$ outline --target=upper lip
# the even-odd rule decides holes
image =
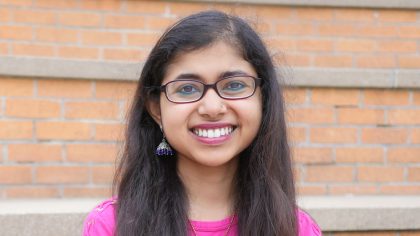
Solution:
[[[202,124],[195,125],[191,128],[194,129],[210,129],[221,128],[233,126],[231,127],[235,126],[234,125],[230,123],[204,123]]]

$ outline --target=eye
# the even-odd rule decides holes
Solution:
[[[244,89],[246,86],[246,84],[240,81],[232,81],[225,84],[225,85],[223,89],[225,90],[236,91]]]
[[[179,93],[183,95],[188,95],[193,94],[199,92],[200,92],[198,88],[193,84],[184,84],[180,86],[177,89],[177,93]]]

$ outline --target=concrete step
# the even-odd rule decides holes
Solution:
[[[299,206],[310,214],[317,222],[324,232],[339,231],[404,230],[420,230],[420,196],[318,196],[316,197],[302,197],[298,199]],[[104,199],[23,199],[21,200],[0,200],[0,235],[3,236],[58,236],[67,236],[81,235],[82,229],[83,221],[89,211]]]

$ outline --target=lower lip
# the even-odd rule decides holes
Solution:
[[[222,144],[227,141],[231,138],[232,134],[235,131],[233,131],[228,135],[226,135],[215,138],[209,138],[197,136],[195,133],[191,132],[191,133],[195,139],[202,143],[206,144],[207,145],[218,145]]]

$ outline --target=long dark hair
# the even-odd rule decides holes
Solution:
[[[259,78],[264,79],[261,86],[263,110],[262,119],[259,131],[253,142],[240,154],[238,169],[235,180],[237,192],[235,206],[238,222],[239,235],[272,235],[293,236],[297,235],[295,191],[284,114],[284,104],[282,93],[270,55],[259,36],[243,19],[217,11],[205,11],[187,17],[176,23],[165,32],[152,50],[144,65],[129,115],[124,151],[113,183],[118,193],[116,234],[120,236],[159,235],[187,235],[188,223],[187,209],[188,201],[183,184],[176,171],[176,158],[157,158],[154,153],[162,138],[161,130],[147,111],[147,104],[151,101],[158,101],[159,94],[151,92],[147,87],[161,85],[167,65],[178,55],[202,48],[221,40],[235,47],[254,68]]]

